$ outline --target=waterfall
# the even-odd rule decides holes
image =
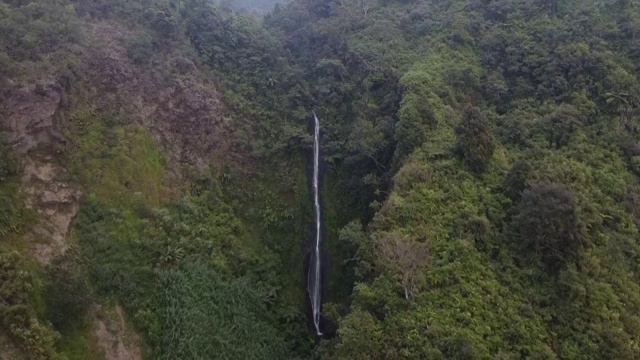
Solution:
[[[321,257],[321,208],[319,196],[320,134],[320,123],[314,111],[314,150],[313,185],[314,207],[315,235],[313,253],[312,252],[308,276],[308,288],[313,316],[313,320],[317,335],[321,337],[322,333],[320,324],[321,318]]]

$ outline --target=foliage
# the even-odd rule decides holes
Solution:
[[[425,99],[419,99],[416,95],[410,96],[404,95],[399,115],[399,119],[395,129],[395,135],[398,142],[398,153],[400,157],[409,153],[414,149],[419,146],[426,140],[426,125],[435,121],[433,113],[430,109],[426,108],[426,104]]]
[[[74,15],[73,7],[67,0],[43,1],[8,1],[0,4],[0,52],[6,53],[13,61],[36,60],[42,56],[81,40],[81,35],[78,22]]]
[[[161,272],[158,283],[158,302],[161,310],[159,315],[162,334],[157,351],[160,359],[209,358],[234,359],[282,359],[287,358],[286,346],[268,317],[259,296],[245,279],[226,281],[203,261],[196,258],[189,258],[180,269],[168,269]]]
[[[64,154],[69,162],[71,171],[82,184],[88,185],[98,199],[115,206],[131,208],[140,205],[154,206],[159,205],[164,193],[164,161],[156,143],[147,129],[138,124],[118,124],[118,119],[106,118],[84,109],[70,116],[70,135],[72,139],[67,146]]]
[[[303,155],[311,148],[308,127],[312,109],[320,116],[325,176],[323,191],[325,247],[331,268],[327,272],[330,317],[338,323],[337,338],[324,340],[314,353],[317,358],[437,358],[640,359],[640,271],[638,235],[640,153],[638,149],[640,12],[632,1],[471,1],[295,1],[268,14],[262,22],[248,14],[201,0],[72,1],[32,1],[9,1],[0,5],[0,70],[6,84],[36,61],[44,61],[82,41],[78,30],[84,22],[108,21],[132,28],[138,35],[125,48],[137,66],[153,66],[159,48],[179,52],[191,45],[201,60],[197,67],[213,72],[230,116],[225,120],[245,146],[229,157],[243,159],[222,171],[213,159],[209,175],[191,184],[194,191],[166,204],[165,160],[147,128],[77,107],[65,114],[69,143],[63,154],[71,177],[88,188],[74,231],[96,296],[118,299],[159,358],[280,358],[309,355],[312,342],[304,329],[303,242],[311,215]],[[7,170],[3,149],[0,168],[0,222],[17,215],[16,172]],[[86,299],[53,295],[50,314],[82,308]],[[74,268],[47,280],[74,289],[83,285],[82,268]],[[25,321],[23,328],[40,330],[43,344],[53,344],[50,328]],[[29,336],[17,337],[24,344],[34,344]]]
[[[578,206],[573,194],[558,184],[543,184],[535,184],[531,189],[524,192],[519,208],[519,212],[516,219],[525,250],[541,257],[546,263],[553,264],[574,256],[579,252],[585,241]]]
[[[215,185],[211,184],[194,195],[170,206],[155,208],[119,209],[100,203],[96,197],[89,197],[83,205],[78,220],[79,242],[87,257],[88,269],[99,295],[112,295],[117,297],[126,311],[132,315],[135,325],[146,337],[153,350],[154,356],[160,358],[195,358],[204,357],[245,358],[250,357],[287,358],[292,344],[284,339],[275,341],[282,329],[276,318],[289,304],[279,301],[283,284],[275,272],[277,258],[269,249],[250,241],[248,230],[235,214]],[[216,333],[218,342],[211,342],[211,336]],[[261,337],[256,337],[255,328],[260,328]]]
[[[550,114],[547,119],[550,132],[550,145],[554,146],[557,148],[567,145],[573,132],[578,128],[581,122],[581,114],[576,108],[571,105],[561,105]]]
[[[458,138],[457,149],[461,154],[465,163],[475,172],[482,172],[486,167],[494,151],[493,136],[485,115],[476,107],[470,107],[465,108],[461,123],[456,128],[456,134]]]
[[[361,222],[356,220],[349,223],[342,228],[339,232],[338,240],[349,248],[351,257],[348,261],[355,261],[358,267],[356,271],[356,274],[361,277],[365,277],[371,270],[373,264],[369,261],[374,258],[371,253],[371,249],[367,235],[363,230]]]
[[[519,202],[523,192],[527,189],[529,185],[527,182],[532,170],[531,165],[525,160],[520,159],[516,161],[502,183],[502,190],[506,196],[510,198],[514,202]]]
[[[365,359],[380,358],[380,340],[382,337],[382,328],[377,320],[367,312],[360,311],[356,309],[343,320],[340,325],[339,336],[350,339],[348,344],[343,343],[337,346],[336,353],[338,359]]]
[[[78,249],[72,248],[67,250],[64,254],[54,258],[52,262],[47,269],[47,282],[43,290],[43,294],[47,301],[49,308],[49,319],[54,326],[60,331],[64,330],[84,316],[87,312],[91,303],[90,290],[88,282],[86,278],[86,272]]]
[[[34,297],[35,287],[35,279],[32,273],[27,269],[25,259],[16,252],[0,253],[0,323],[4,329],[32,359],[41,360],[47,360],[62,359],[56,350],[56,345],[59,335],[49,326],[38,319],[36,312],[36,301]]]
[[[428,266],[430,255],[428,244],[422,243],[402,237],[402,235],[395,233],[383,233],[377,243],[377,252],[381,262],[386,269],[388,269],[389,275],[400,282],[402,286],[405,299],[409,300],[416,290],[426,267]]]
[[[18,172],[16,161],[13,154],[9,151],[9,147],[7,143],[6,134],[4,133],[0,133],[0,182],[6,182],[10,177],[15,176]]]
[[[127,44],[127,54],[136,65],[145,65],[149,63],[153,55],[154,45],[154,38],[146,32],[139,32],[131,39],[129,44]]]

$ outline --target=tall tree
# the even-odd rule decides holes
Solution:
[[[494,151],[494,138],[486,117],[478,107],[472,106],[467,106],[464,111],[463,117],[461,122],[455,129],[457,137],[457,151],[462,157],[464,163],[473,171],[480,174],[487,166]]]
[[[420,279],[429,263],[431,254],[430,248],[427,243],[422,243],[406,237],[394,232],[383,234],[377,243],[378,246],[379,258],[384,267],[388,269],[392,275],[402,286],[405,299],[409,300],[411,295],[415,292]]]
[[[586,239],[583,233],[577,200],[571,191],[561,185],[554,183],[542,183],[534,185],[531,189],[524,192],[516,220],[524,248],[534,256],[541,258],[548,265],[555,266],[572,256],[577,254],[580,249],[585,243]]]

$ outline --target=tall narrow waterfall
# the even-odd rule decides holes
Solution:
[[[313,185],[314,207],[315,234],[313,251],[309,268],[308,279],[308,288],[313,316],[313,320],[317,335],[322,335],[321,327],[320,323],[321,319],[321,254],[321,206],[319,196],[320,136],[320,123],[314,111],[314,144]]]

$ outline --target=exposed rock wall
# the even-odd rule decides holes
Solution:
[[[77,186],[62,180],[65,169],[54,160],[59,149],[65,142],[62,132],[62,117],[60,111],[63,103],[64,93],[62,88],[51,82],[47,85],[14,86],[3,91],[0,111],[3,115],[0,119],[0,128],[9,133],[10,144],[21,159],[23,172],[22,177],[22,190],[27,194],[26,206],[38,213],[36,224],[28,232],[26,236],[34,245],[33,253],[41,263],[48,264],[55,254],[66,250],[66,239],[70,230],[71,224],[79,209],[79,203],[82,192]]]

